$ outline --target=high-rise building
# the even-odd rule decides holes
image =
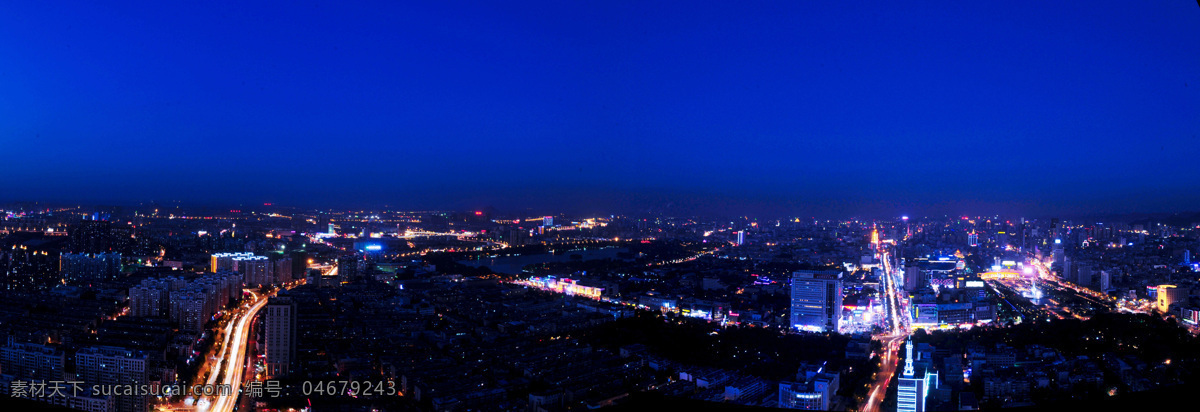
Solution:
[[[246,284],[252,287],[259,285],[268,285],[272,283],[269,270],[269,258],[262,256],[257,256],[252,255],[248,256],[233,257],[233,271],[241,273]]]
[[[129,289],[128,293],[130,302],[130,315],[136,317],[164,317],[169,316],[171,283],[165,280],[145,279],[140,284]]]
[[[842,271],[797,271],[792,275],[790,325],[794,328],[812,331],[838,331],[842,308]]]
[[[915,266],[906,266],[903,270],[904,289],[909,292],[914,292],[929,285],[930,273]]]
[[[338,257],[337,260],[338,277],[340,278],[340,281],[349,281],[358,279],[359,275],[359,266],[358,268],[359,260],[357,255],[346,256]]]
[[[1060,265],[1064,261],[1065,255],[1064,246],[1061,239],[1056,238],[1053,245],[1052,250],[1051,258],[1053,263],[1051,264]]]
[[[170,292],[171,319],[180,325],[180,329],[185,331],[200,332],[204,330],[204,326],[211,314],[207,312],[212,306],[203,290],[190,287],[185,289]]]
[[[737,239],[736,243],[740,246],[744,244],[745,238],[745,231],[738,231],[737,234]]]
[[[233,263],[234,258],[243,257],[254,257],[253,253],[243,252],[245,253],[217,253],[210,256],[210,270],[208,271],[215,273],[223,271],[231,271],[235,270],[234,261]]]
[[[543,220],[542,225],[544,227],[553,227],[554,223],[553,224],[554,219],[553,216],[546,216],[541,220]]]
[[[77,376],[89,387],[96,385],[147,385],[149,376],[148,369],[150,359],[148,353],[109,346],[95,346],[82,349],[77,352],[75,358]],[[113,397],[117,412],[146,412],[149,406],[148,397],[144,395],[122,395]]]
[[[265,308],[265,352],[264,350],[266,372],[269,377],[275,377],[287,375],[291,370],[296,358],[296,305],[289,296],[271,297]]]
[[[286,256],[272,262],[272,283],[277,284],[281,284],[293,281],[293,264],[291,258]]]
[[[923,412],[927,409],[925,402],[930,389],[938,388],[937,374],[927,370],[927,362],[918,367],[914,362],[913,345],[910,338],[906,343],[906,354],[905,365],[897,386],[897,412]]]
[[[102,281],[115,280],[119,275],[122,269],[121,254],[113,252],[92,254],[88,253],[62,253],[59,258],[60,273],[65,281],[70,284],[87,284]]]
[[[978,234],[974,232],[972,232],[968,234],[968,246],[973,247],[977,247],[978,245]]]

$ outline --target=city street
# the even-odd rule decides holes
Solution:
[[[863,411],[878,411],[885,396],[889,383],[894,375],[899,358],[899,349],[909,334],[908,312],[900,295],[901,287],[897,271],[891,260],[891,256],[884,245],[879,255],[884,267],[885,300],[890,321],[891,330],[889,334],[875,337],[882,343],[881,365],[871,385],[870,393]]]
[[[880,369],[877,373],[872,385],[869,396],[863,410],[869,412],[879,411],[880,406],[885,397],[888,386],[895,373],[899,358],[899,349],[902,346],[907,335],[892,335],[880,338],[884,348]]]

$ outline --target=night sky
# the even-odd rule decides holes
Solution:
[[[1006,213],[1026,215],[1200,210],[1200,9],[1194,1],[1046,1],[845,2],[785,1],[699,2],[644,1],[462,2],[381,2],[377,4],[159,1],[110,5],[93,2],[6,2],[0,6],[0,201],[262,203],[308,206],[390,206],[410,209],[495,207],[501,211],[524,210],[815,215],[864,214]]]

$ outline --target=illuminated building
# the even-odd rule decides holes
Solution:
[[[582,285],[576,280],[565,278],[561,279],[551,276],[543,278],[541,277],[532,277],[523,283],[543,290],[547,290],[572,296],[580,296],[595,299],[599,299],[604,289],[599,287]]]
[[[978,234],[976,234],[973,230],[972,232],[968,234],[968,242],[967,242],[970,247],[977,247],[978,245]]]
[[[210,270],[208,271],[215,273],[223,271],[230,271],[235,270],[234,267],[233,259],[239,257],[250,257],[254,256],[253,253],[244,252],[246,253],[220,253],[212,254],[210,258]]]
[[[1188,295],[1188,291],[1185,289],[1181,289],[1174,285],[1159,285],[1157,288],[1157,308],[1160,312],[1167,313],[1169,310],[1171,305],[1180,302],[1186,302]]]
[[[745,236],[745,231],[738,231],[737,234],[737,239],[736,243],[740,246],[744,244]]]
[[[915,303],[911,305],[914,314],[913,315],[912,327],[932,327],[939,324],[939,315],[938,304],[934,303]]]
[[[675,309],[679,304],[676,299],[650,295],[643,295],[638,297],[638,303],[643,306],[654,309],[671,310]]]
[[[897,412],[925,412],[925,402],[930,389],[936,389],[938,385],[936,373],[928,371],[924,364],[918,366],[914,364],[913,345],[910,338],[906,343],[906,354],[905,365],[897,387]]]
[[[291,370],[296,358],[296,304],[288,297],[270,297],[265,309],[265,338],[264,361],[268,377],[277,377],[287,375]]]
[[[542,226],[545,227],[553,227],[554,223],[552,222],[554,221],[553,216],[544,216],[542,220]]]
[[[842,311],[842,271],[798,271],[793,273],[791,287],[790,324],[794,328],[811,331],[837,331]]]
[[[803,378],[802,382],[779,382],[778,403],[780,408],[810,410],[829,410],[832,405],[832,399],[838,390],[839,384],[839,375],[835,373],[824,373],[823,366],[817,370],[803,371],[796,378]]]

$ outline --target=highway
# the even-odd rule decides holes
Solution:
[[[252,343],[250,330],[259,311],[267,304],[269,296],[261,296],[250,290],[246,290],[252,297],[249,304],[242,304],[240,313],[233,315],[224,330],[225,336],[220,353],[216,359],[206,383],[210,385],[218,384],[230,389],[218,391],[216,395],[203,397],[195,402],[194,410],[206,412],[229,412],[236,408],[240,395],[240,387],[245,379],[245,362],[247,354],[247,347]],[[186,404],[162,409],[179,410],[189,410],[194,409]],[[337,276],[337,268],[335,266],[325,273],[326,276]]]
[[[203,399],[197,403],[197,410],[223,412],[232,411],[237,404],[240,389],[244,376],[244,367],[246,352],[250,337],[250,328],[256,315],[266,304],[268,300],[265,296],[257,299],[239,318],[231,320],[227,328],[225,344],[217,364],[210,376],[208,383],[214,383],[219,372],[223,378],[220,383],[229,388],[228,393],[221,393],[214,397]]]
[[[268,299],[264,297],[255,302],[251,307],[238,321],[233,339],[234,344],[226,362],[226,367],[223,372],[224,378],[223,383],[231,389],[229,394],[223,394],[216,399],[211,410],[221,412],[232,411],[239,397],[240,387],[244,377],[244,364],[246,357],[246,348],[249,344],[250,334],[249,329],[258,313],[266,304]]]

